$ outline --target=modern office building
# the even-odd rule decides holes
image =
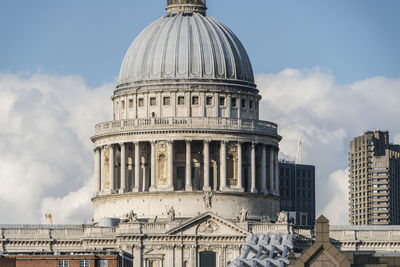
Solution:
[[[287,161],[279,161],[279,178],[281,202],[280,203],[280,210],[287,212],[288,218],[292,220],[295,225],[302,226],[308,226],[313,227],[315,222],[315,166],[310,165],[298,164]]]
[[[394,145],[389,143],[389,131],[366,131],[362,136],[356,137],[350,142],[349,163],[349,220],[351,225],[366,225],[371,224],[375,225],[396,224],[400,224],[400,145]]]

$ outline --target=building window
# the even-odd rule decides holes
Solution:
[[[155,97],[151,97],[150,100],[150,106],[155,106],[156,104],[156,98]]]
[[[192,99],[192,105],[198,105],[199,103],[199,97],[197,96],[193,96]]]
[[[144,105],[144,99],[143,98],[139,98],[138,102],[138,106],[141,107],[145,106]]]
[[[129,108],[133,108],[133,99],[129,99]]]
[[[124,109],[125,109],[125,101],[122,101],[121,108]]]
[[[85,260],[80,260],[80,265],[78,266],[83,267],[90,267],[90,263],[88,259],[83,259]]]
[[[221,106],[225,106],[225,97],[220,97],[219,100],[219,105]]]
[[[251,99],[249,102],[249,109],[252,109],[253,107],[253,102]]]
[[[96,267],[108,267],[108,260],[100,260],[99,259],[98,264]]]
[[[58,262],[58,266],[61,267],[69,267],[69,261],[67,260],[59,260]]]
[[[185,100],[184,96],[179,96],[178,99],[178,105],[184,105],[185,104]]]
[[[164,97],[163,100],[163,105],[170,105],[170,97]]]
[[[231,106],[235,108],[236,106],[237,108],[237,98],[232,98],[231,101]]]
[[[243,99],[241,101],[241,106],[242,108],[246,108],[246,101],[247,100]]]
[[[211,96],[207,96],[206,99],[206,105],[212,105],[212,101],[213,97]]]

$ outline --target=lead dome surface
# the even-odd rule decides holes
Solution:
[[[169,80],[182,83],[203,80],[238,82],[254,86],[254,77],[252,67],[246,51],[240,41],[231,30],[213,18],[198,12],[178,12],[168,14],[152,23],[137,37],[128,50],[123,61],[119,78],[119,84],[146,84],[157,83]]]

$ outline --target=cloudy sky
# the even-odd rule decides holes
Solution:
[[[1,0],[0,23],[0,152],[0,223],[45,223],[43,213],[53,213],[55,223],[82,223],[91,219],[91,207],[93,160],[92,145],[89,138],[94,132],[94,123],[111,119],[112,105],[110,99],[124,54],[132,41],[146,25],[164,14],[165,0],[75,0],[65,1],[43,0]],[[374,0],[308,0],[300,1],[278,0],[208,0],[209,14],[230,27],[242,41],[252,61],[258,86],[263,97],[261,105],[261,119],[277,122],[282,136],[281,157],[292,160],[296,153],[298,139],[304,140],[303,162],[317,165],[317,213],[324,213],[336,224],[347,224],[347,163],[348,141],[368,129],[381,129],[390,130],[392,142],[400,142],[399,104],[400,94],[400,15],[400,2],[395,0],[378,1]]]

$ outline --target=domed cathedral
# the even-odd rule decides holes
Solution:
[[[233,32],[220,22],[206,14],[206,0],[168,0],[165,16],[152,23],[139,34],[127,51],[121,67],[118,83],[112,97],[113,107],[113,121],[98,124],[95,128],[95,134],[92,138],[95,148],[95,193],[93,200],[95,222],[100,222],[106,218],[118,218],[128,223],[152,224],[157,233],[180,234],[190,235],[191,225],[197,225],[192,235],[221,236],[220,242],[240,245],[244,239],[239,238],[240,244],[221,238],[237,235],[242,238],[249,230],[246,225],[251,221],[259,222],[267,217],[274,218],[279,210],[278,155],[280,137],[275,123],[259,120],[259,104],[261,97],[255,84],[251,63],[243,45]],[[187,266],[198,266],[199,250],[194,256],[190,246],[187,254],[183,253],[181,257],[188,257]],[[180,266],[163,262],[161,254],[153,263],[165,265],[143,265],[148,266]],[[141,264],[145,261],[144,250],[145,246],[143,239],[140,250]],[[205,252],[217,253],[215,257],[227,257],[209,248]],[[205,266],[219,266],[223,260],[219,258],[216,265],[200,265]]]

